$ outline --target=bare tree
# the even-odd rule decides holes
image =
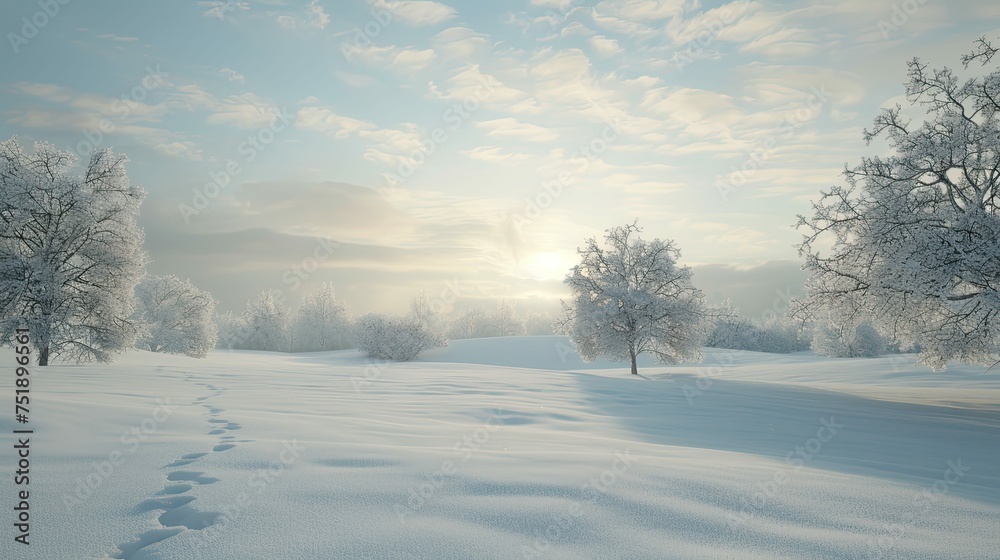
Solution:
[[[434,303],[426,296],[425,292],[421,290],[418,294],[411,299],[410,306],[410,316],[415,319],[433,332],[441,332],[443,319],[441,310],[435,309]]]
[[[494,331],[498,337],[517,336],[524,334],[525,329],[524,322],[518,316],[514,305],[505,299],[500,299],[497,304],[496,308],[491,315],[492,322],[494,325]]]
[[[476,338],[490,336],[486,326],[488,317],[484,308],[480,307],[474,307],[463,311],[455,316],[451,321],[448,330],[448,337],[451,339],[461,339]]]

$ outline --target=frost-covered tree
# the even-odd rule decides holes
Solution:
[[[434,304],[426,295],[422,290],[410,301],[410,316],[422,324],[433,332],[441,332],[443,329],[444,318],[440,308],[436,309]]]
[[[700,359],[699,348],[706,335],[706,311],[701,292],[692,286],[690,269],[676,264],[680,254],[673,240],[642,240],[637,235],[642,231],[635,223],[607,230],[605,237],[606,247],[601,247],[595,238],[588,239],[584,248],[578,250],[582,263],[573,267],[565,282],[571,289],[574,298],[568,304],[564,302],[566,330],[584,361],[592,361],[599,356],[631,361],[631,374],[637,374],[636,356],[650,352],[661,364]]]
[[[293,328],[294,348],[298,351],[318,351],[346,349],[352,346],[353,338],[346,304],[337,298],[333,285],[329,283],[323,283],[319,290],[306,296],[299,309]]]
[[[500,299],[490,317],[492,325],[493,336],[502,337],[523,335],[525,331],[524,321],[518,316],[514,304],[504,299]]]
[[[482,306],[478,306],[464,310],[453,317],[447,329],[448,337],[452,339],[479,338],[513,336],[520,336],[526,333],[526,321],[518,314],[514,304],[504,299],[499,299],[494,309],[488,309]],[[547,334],[551,334],[551,321],[548,327],[543,329]]]
[[[290,340],[289,333],[289,310],[274,298],[274,294],[270,289],[262,292],[248,302],[246,310],[243,315],[243,340],[238,342],[234,347],[248,350],[281,351],[288,352]]]
[[[730,301],[726,301],[710,309],[711,329],[705,345],[709,347],[773,353],[788,353],[809,349],[808,331],[803,329],[801,323],[785,316],[773,317],[765,319],[751,319],[742,317]]]
[[[447,340],[429,329],[414,317],[395,317],[382,314],[372,313],[361,317],[357,320],[355,328],[359,350],[373,358],[397,361],[406,361],[415,358],[421,351],[436,347],[447,346]]]
[[[847,358],[876,357],[891,350],[888,343],[870,323],[864,322],[857,325],[843,324],[828,318],[813,324],[811,347],[816,354],[822,356]]]
[[[127,157],[104,150],[93,153],[80,176],[70,174],[76,156],[46,143],[35,143],[33,154],[24,152],[16,137],[0,143],[0,330],[7,341],[15,328],[27,328],[38,350],[38,364],[45,367],[54,355],[77,361],[110,361],[115,354],[134,346],[136,330],[130,319],[134,311],[134,289],[142,275],[147,258],[142,249],[144,234],[136,222],[144,191],[130,184],[125,171]]]
[[[245,317],[241,314],[237,314],[227,311],[227,312],[217,315],[215,319],[218,334],[216,348],[230,350],[243,348],[244,341],[246,340],[246,326]]]
[[[170,276],[146,276],[136,287],[138,307],[135,319],[139,328],[138,347],[152,351],[186,355],[200,358],[206,356],[209,349],[215,346],[217,339],[217,329],[212,319],[216,303],[208,292],[199,289],[188,280]]]
[[[558,320],[557,316],[551,313],[535,311],[528,311],[524,316],[523,322],[524,324],[524,334],[529,335],[550,335],[555,334],[555,324]]]
[[[750,320],[740,316],[738,309],[728,299],[718,305],[709,307],[709,313],[711,324],[708,336],[705,343],[706,346],[716,348],[746,350],[754,350],[757,327]]]
[[[900,106],[883,110],[864,134],[865,141],[886,140],[891,148],[890,155],[862,158],[860,165],[845,170],[847,185],[822,193],[810,218],[800,217],[799,226],[807,230],[800,250],[810,277],[802,309],[819,308],[837,309],[842,326],[857,325],[868,318],[878,331],[906,347],[917,343],[921,349],[919,361],[941,371],[949,359],[982,364],[992,363],[1000,337],[1000,151],[1000,71],[994,61],[998,50],[982,38],[973,52],[963,57],[964,70],[979,66],[983,70],[967,78],[948,68],[933,70],[916,58],[909,63],[906,97],[915,110],[926,112],[926,120],[906,118]]]
[[[490,336],[488,333],[488,319],[486,310],[482,307],[476,307],[465,309],[454,316],[450,322],[447,330],[448,338],[453,340],[460,339],[477,338]]]

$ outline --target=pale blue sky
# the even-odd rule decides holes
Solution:
[[[953,66],[978,36],[1000,37],[1000,3],[966,1],[693,2],[688,0],[340,1],[271,0],[239,2],[69,2],[50,17],[33,1],[1,5],[0,137],[45,140],[86,155],[94,144],[128,153],[130,178],[150,193],[142,217],[155,273],[177,273],[212,291],[226,308],[237,308],[253,291],[282,288],[292,303],[319,281],[332,281],[356,311],[400,309],[419,288],[435,296],[457,280],[464,304],[494,297],[549,299],[562,295],[561,278],[584,238],[638,217],[648,236],[676,238],[699,283],[714,296],[729,292],[752,315],[771,304],[773,291],[800,283],[792,224],[820,189],[838,183],[843,164],[856,162],[865,149],[860,133],[881,106],[899,101],[909,57]],[[315,271],[292,279],[317,247],[315,236],[327,236],[340,243]],[[202,201],[194,195],[228,167],[236,172],[216,197]],[[531,199],[545,208],[525,208]]]

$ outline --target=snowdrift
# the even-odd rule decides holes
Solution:
[[[353,351],[289,355],[258,352],[214,352],[204,361],[137,351],[110,365],[57,366],[32,371],[32,545],[15,545],[9,533],[0,546],[2,558],[246,559],[253,558],[324,559],[617,558],[738,559],[993,558],[1000,547],[1000,378],[973,367],[954,367],[942,375],[912,366],[913,356],[834,361],[803,354],[780,356],[706,349],[706,362],[667,367],[644,362],[638,379],[620,363],[583,364],[563,336],[460,340],[409,363],[376,363]],[[0,495],[14,496],[13,477],[0,477]],[[11,382],[0,389],[0,399],[13,398]],[[7,433],[16,427],[8,414],[0,422]],[[3,349],[0,363],[13,363],[13,355]]]

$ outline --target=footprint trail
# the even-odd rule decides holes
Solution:
[[[187,531],[201,531],[219,522],[222,512],[202,511],[195,507],[196,497],[187,493],[197,486],[213,484],[222,480],[194,470],[172,470],[165,475],[166,482],[163,488],[151,497],[139,503],[135,508],[136,515],[160,511],[157,521],[162,526],[136,535],[132,540],[119,544],[112,558],[119,560],[138,560],[147,556],[145,549]],[[237,446],[229,432],[243,428],[240,424],[219,417],[226,410],[207,402],[222,394],[226,389],[198,381],[188,374],[184,380],[209,390],[211,394],[199,396],[191,403],[206,408],[210,430],[207,434],[220,436],[217,444],[208,452],[187,453],[162,467],[166,469],[173,469],[193,464],[212,454],[231,450]],[[248,443],[254,440],[244,439],[238,443]]]

